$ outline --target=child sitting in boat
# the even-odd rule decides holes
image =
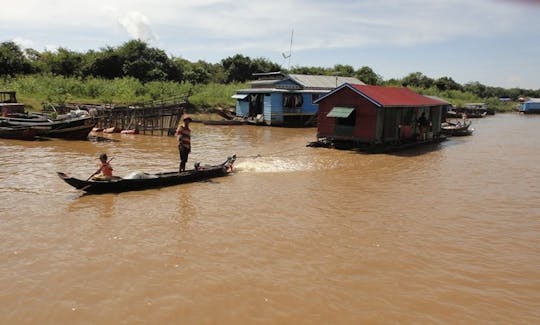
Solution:
[[[114,178],[114,177],[112,173],[113,169],[110,164],[110,161],[105,153],[101,153],[99,157],[100,162],[100,166],[99,168],[94,174],[91,178],[93,179],[91,180],[101,180],[99,181],[110,180]]]

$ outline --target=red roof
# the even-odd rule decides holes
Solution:
[[[405,87],[389,87],[368,85],[348,84],[349,86],[369,99],[385,107],[392,106],[406,107],[431,106],[447,105],[449,103],[421,95]]]

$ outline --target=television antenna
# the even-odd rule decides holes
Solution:
[[[290,70],[291,61],[292,51],[293,38],[294,30],[292,30],[291,33],[290,43],[290,47],[288,52],[282,52],[282,55],[284,59],[288,59],[288,70]]]

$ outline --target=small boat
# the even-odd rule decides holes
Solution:
[[[467,120],[463,120],[463,121],[452,122],[448,121],[441,124],[441,130],[444,135],[451,136],[464,136],[471,135],[475,129],[471,128],[470,129],[471,121]]]
[[[461,115],[466,114],[467,119],[468,118],[480,118],[484,117],[489,114],[488,106],[484,103],[468,103],[463,106],[464,107],[459,107],[455,108],[456,113],[461,113]],[[494,113],[494,110],[490,110],[493,112],[492,116]]]
[[[38,134],[37,130],[30,127],[20,126],[0,126],[0,138],[10,139],[25,140],[35,140]]]
[[[126,130],[121,130],[120,133],[123,134],[139,134],[139,130],[137,129],[124,129]]]
[[[202,166],[196,162],[194,169],[181,172],[165,172],[153,174],[139,172],[131,174],[123,178],[117,177],[110,180],[83,180],[71,177],[61,172],[57,172],[58,176],[67,183],[77,189],[90,193],[115,193],[128,191],[141,190],[152,188],[157,188],[201,181],[217,177],[225,176],[232,172],[233,166],[236,159],[236,155],[227,158],[224,163],[217,165],[210,165]]]
[[[120,133],[122,130],[119,128],[115,126],[107,128],[105,128],[101,131],[104,133]]]

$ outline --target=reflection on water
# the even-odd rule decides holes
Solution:
[[[180,319],[187,323],[359,323],[363,322],[452,323],[458,322],[533,323],[539,322],[540,216],[539,116],[505,114],[472,121],[476,131],[472,137],[454,138],[435,146],[387,154],[368,155],[355,152],[305,147],[315,137],[315,129],[295,129],[243,126],[214,126],[194,125],[193,148],[189,163],[217,164],[236,153],[238,157],[234,175],[206,182],[119,194],[83,195],[60,180],[54,172],[61,171],[83,179],[94,173],[99,153],[108,153],[117,176],[136,170],[151,172],[175,170],[178,164],[174,137],[99,135],[112,141],[75,142],[59,140],[39,142],[1,141],[0,196],[1,263],[4,269],[0,276],[1,323],[93,323],[176,322]]]

